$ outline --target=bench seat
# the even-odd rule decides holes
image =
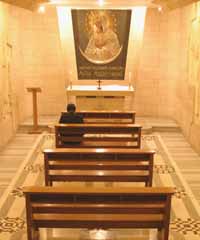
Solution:
[[[66,147],[84,147],[82,148],[89,147],[119,147],[136,148],[140,148],[141,144],[141,126],[134,124],[88,124],[59,124],[55,125],[55,132],[56,146],[57,148]]]
[[[102,229],[111,228],[157,228],[155,227],[163,228],[163,214],[149,214],[146,216],[139,214],[114,214],[116,213],[110,214],[88,214],[87,212],[87,216],[84,214],[76,214],[34,214],[33,219],[36,227],[41,227],[45,228],[50,227],[54,227],[56,224],[56,227],[62,228],[68,225],[69,228],[88,228],[92,229],[97,228],[104,228]]]
[[[106,149],[106,148],[89,149],[75,148],[64,148],[60,149],[48,149],[44,150],[45,182],[45,186],[52,186],[54,182],[69,181],[91,181],[104,182],[108,181],[117,182],[143,182],[147,186],[152,186],[153,168],[153,157],[155,152],[151,150],[146,149],[135,149],[113,148]]]
[[[39,240],[39,228],[80,228],[97,229],[120,228],[157,228],[161,240],[168,240],[171,203],[171,197],[174,192],[174,188],[158,187],[141,187],[137,188],[123,187],[97,187],[99,188],[87,187],[43,187],[36,186],[32,187],[25,187],[24,192],[26,200],[26,206],[27,228],[28,240],[33,240],[37,237]]]
[[[124,162],[117,161],[105,160],[107,159],[100,161],[83,161],[85,162],[78,160],[68,161],[62,160],[64,161],[57,161],[55,160],[50,162],[49,164],[51,169],[61,169],[65,168],[70,169],[95,170],[99,169],[100,170],[147,170],[149,169],[149,165],[148,162],[144,161],[145,162],[139,161],[141,162],[135,161],[122,161]]]
[[[119,170],[121,171],[113,170],[108,171],[106,170],[101,171],[97,170],[50,170],[49,173],[49,178],[52,182],[54,181],[58,182],[59,181],[82,181],[103,182],[109,181],[116,182],[147,182],[150,175],[146,172],[138,171],[139,172],[134,171],[130,171],[126,170],[127,171]]]
[[[135,123],[135,117],[136,113],[133,111],[80,111],[75,113],[82,116],[84,120],[84,122],[89,123],[97,123],[99,122],[104,123],[108,123],[112,122],[113,124],[118,123],[116,124],[125,123]],[[60,114],[64,115],[68,113],[67,112],[65,111]]]
[[[111,148],[115,147],[126,148],[137,148],[138,146],[136,142],[133,142],[120,139],[117,141],[109,141],[108,138],[104,140],[106,141],[99,139],[94,139],[94,141],[85,141],[85,139],[83,139],[83,141],[77,144],[65,143],[61,143],[61,145],[59,146],[66,148],[81,148],[79,147],[86,148],[92,148],[90,147],[99,148]]]

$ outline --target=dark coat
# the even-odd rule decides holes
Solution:
[[[83,122],[83,118],[82,116],[77,114],[73,112],[74,113],[63,113],[60,118],[59,123],[65,124],[76,123],[83,123],[84,121]],[[66,135],[63,136],[72,137],[81,137],[85,134],[81,133],[80,134]],[[76,144],[80,143],[79,141],[75,142],[74,141],[72,142],[65,142],[63,143],[70,144]]]
[[[83,123],[83,118],[82,116],[75,113],[65,113],[63,114],[62,114],[60,118],[59,123],[65,123],[63,124],[72,123]]]

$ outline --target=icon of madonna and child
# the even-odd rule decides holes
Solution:
[[[85,16],[85,27],[87,38],[88,40],[86,44],[85,49],[83,49],[79,46],[80,51],[82,56],[90,62],[97,65],[106,64],[113,62],[120,54],[124,46],[120,43],[117,33],[117,20],[115,15],[112,11],[100,10],[92,10],[87,12]]]

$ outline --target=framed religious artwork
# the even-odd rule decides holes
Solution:
[[[87,79],[122,80],[124,79],[126,63],[129,34],[131,14],[131,10],[103,10],[89,9],[87,10],[72,10],[72,17],[74,37],[75,46],[76,54],[76,59],[78,75],[78,80]]]

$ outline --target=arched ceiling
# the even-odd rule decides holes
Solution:
[[[129,7],[137,5],[141,5],[154,6],[159,5],[166,9],[171,10],[176,8],[181,7],[194,2],[198,2],[200,0],[104,0],[105,6],[106,7]],[[31,10],[37,9],[38,5],[42,4],[43,3],[48,4],[52,4],[52,2],[59,2],[60,5],[64,4],[68,6],[77,7],[84,7],[89,8],[98,6],[97,4],[98,0],[0,0],[2,2],[8,3],[16,6]]]

